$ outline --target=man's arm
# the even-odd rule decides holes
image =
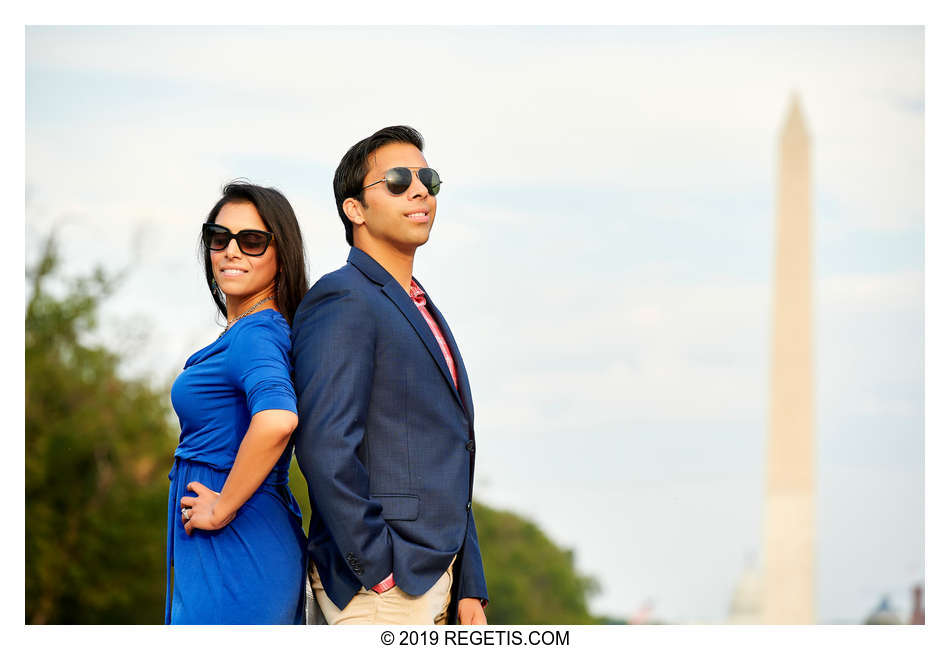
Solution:
[[[296,453],[302,470],[307,478],[314,501],[312,505],[327,525],[337,546],[348,562],[356,578],[369,589],[392,572],[392,545],[388,526],[381,517],[382,505],[369,498],[369,476],[357,453],[365,434],[366,416],[372,387],[375,350],[375,322],[362,298],[347,288],[315,294],[302,303],[294,319],[294,343],[293,350],[299,419],[296,442]]]
[[[484,602],[488,602],[488,595],[481,554],[479,547],[476,527],[473,513],[469,510],[466,538],[462,548],[462,563],[459,576],[460,584],[459,599],[474,598]]]
[[[487,624],[484,608],[488,601],[487,589],[479,546],[474,517],[470,510],[467,528],[467,534],[462,550],[462,563],[459,576],[460,583],[458,613],[459,622],[464,625],[472,625]]]

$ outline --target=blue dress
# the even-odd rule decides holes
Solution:
[[[299,624],[303,622],[306,545],[299,507],[287,486],[292,447],[288,446],[268,477],[225,528],[214,531],[196,529],[188,536],[181,521],[180,498],[195,495],[184,488],[190,481],[198,481],[220,493],[252,416],[261,410],[278,409],[296,412],[296,398],[291,380],[290,329],[277,310],[267,309],[238,320],[221,338],[193,354],[172,386],[171,399],[182,429],[169,480],[165,624]]]

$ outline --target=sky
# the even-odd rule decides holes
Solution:
[[[414,272],[447,318],[463,355],[475,397],[478,449],[475,498],[533,519],[602,586],[591,602],[594,612],[625,618],[651,600],[656,618],[676,622],[720,622],[726,618],[733,589],[747,564],[761,559],[778,133],[796,92],[812,139],[816,390],[817,613],[819,622],[859,622],[885,594],[904,617],[909,613],[911,587],[924,576],[924,30],[917,27],[808,28],[519,27],[391,28],[29,27],[26,31],[26,261],[34,259],[45,234],[56,229],[67,273],[86,273],[97,263],[122,275],[122,284],[103,310],[101,339],[128,356],[125,372],[168,383],[193,351],[213,340],[221,329],[202,278],[196,245],[200,224],[228,181],[240,177],[284,191],[301,221],[312,281],[345,263],[347,248],[330,189],[333,171],[347,147],[385,125],[409,123],[426,136],[425,157],[444,179],[432,237],[417,253]]]

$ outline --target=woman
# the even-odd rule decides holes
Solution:
[[[205,273],[212,298],[228,323],[217,340],[190,356],[170,393],[182,430],[170,477],[165,624],[273,624],[302,622],[305,549],[300,510],[287,485],[292,446],[287,444],[297,424],[296,399],[291,381],[289,324],[307,287],[302,240],[295,214],[285,197],[276,190],[243,183],[231,183],[211,211],[202,230]],[[170,590],[172,566],[174,571],[174,590]]]

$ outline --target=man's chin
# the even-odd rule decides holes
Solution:
[[[418,233],[415,237],[411,238],[410,246],[417,247],[421,246],[427,242],[430,236],[431,231],[428,229],[423,233]]]

